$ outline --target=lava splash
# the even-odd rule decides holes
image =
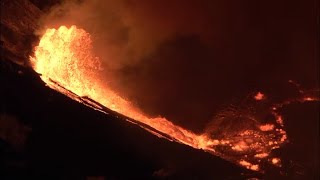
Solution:
[[[163,117],[149,117],[136,107],[129,101],[122,97],[104,83],[101,76],[103,70],[100,59],[94,55],[91,37],[85,30],[72,26],[69,28],[62,26],[58,29],[47,29],[43,36],[41,37],[39,45],[35,47],[34,56],[29,58],[33,68],[40,76],[47,86],[58,91],[75,100],[97,110],[108,113],[104,110],[109,109],[115,112],[126,116],[128,121],[139,125],[150,132],[160,137],[164,137],[169,140],[185,144],[196,149],[200,149],[252,170],[263,172],[262,164],[270,163],[280,168],[282,160],[277,157],[272,157],[271,151],[282,146],[287,140],[287,136],[281,115],[277,111],[276,107],[267,108],[273,117],[268,123],[262,121],[250,110],[245,111],[240,108],[230,108],[217,115],[208,126],[203,133],[197,134],[189,130],[174,124],[169,120]],[[265,99],[265,95],[260,92],[251,99],[259,103]]]

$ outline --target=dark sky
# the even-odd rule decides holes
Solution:
[[[264,1],[247,0],[243,1],[230,0],[226,1],[189,1],[175,0],[167,1],[153,0],[91,1],[87,0],[75,4],[65,3],[55,8],[42,19],[42,23],[47,27],[74,24],[87,30],[92,36],[97,56],[103,59],[105,71],[105,81],[124,96],[130,99],[147,113],[154,116],[161,115],[183,126],[199,131],[206,125],[221,108],[235,101],[239,101],[254,91],[263,91],[273,95],[285,90],[281,90],[287,83],[290,78],[308,88],[318,87],[318,74],[316,54],[316,14],[315,1],[278,1],[274,0]]]

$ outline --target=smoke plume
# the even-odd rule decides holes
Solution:
[[[314,87],[315,79],[314,63],[313,57],[303,55],[313,54],[308,48],[313,41],[314,35],[310,21],[304,21],[314,15],[307,12],[309,6],[291,2],[292,6],[288,8],[285,2],[270,1],[266,2],[234,1],[213,2],[209,0],[197,1],[186,1],[180,0],[168,1],[158,0],[154,1],[146,0],[74,0],[64,2],[52,8],[40,21],[42,29],[37,32],[41,35],[46,28],[75,25],[89,32],[93,41],[95,54],[102,60],[104,72],[102,76],[106,84],[123,96],[129,99],[151,116],[164,116],[187,128],[195,130],[201,130],[207,122],[211,120],[221,106],[228,104],[235,99],[239,98],[258,88],[265,88],[285,82],[289,79],[295,79],[310,87]],[[297,11],[306,12],[306,15],[293,15]],[[283,14],[283,7],[287,7],[286,15]]]

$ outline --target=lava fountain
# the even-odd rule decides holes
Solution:
[[[172,141],[182,143],[197,149],[201,149],[205,151],[255,171],[263,171],[262,164],[270,163],[268,164],[275,164],[280,168],[280,159],[271,155],[272,150],[281,147],[287,140],[286,132],[283,128],[282,116],[277,111],[276,107],[271,107],[270,112],[274,117],[274,122],[270,123],[261,123],[253,113],[236,110],[226,111],[214,119],[215,123],[209,127],[202,133],[198,134],[174,124],[166,118],[160,117],[153,118],[149,117],[127,100],[118,94],[104,83],[101,77],[103,70],[100,59],[94,55],[93,50],[92,41],[89,33],[74,26],[68,27],[62,26],[58,29],[47,29],[43,36],[41,37],[39,45],[35,47],[34,56],[30,58],[33,69],[40,74],[41,79],[51,88],[56,90],[77,101],[97,110],[107,113],[104,109],[109,109],[117,113],[124,115],[128,121],[139,125],[150,132],[160,137],[164,137]],[[243,113],[240,120],[245,125],[232,128],[233,119],[237,118],[239,113]],[[260,92],[252,98],[259,102],[264,100],[265,96]],[[225,132],[220,132],[222,126]]]

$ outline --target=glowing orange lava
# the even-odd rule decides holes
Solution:
[[[274,129],[274,125],[272,124],[264,124],[266,125],[261,125],[260,128],[261,131],[270,131]]]
[[[276,166],[281,167],[281,162],[280,158],[272,158],[271,161],[272,164]]]
[[[276,124],[260,124],[253,117],[248,115],[246,120],[256,123],[254,126],[235,131],[229,131],[229,136],[217,137],[213,132],[207,131],[201,134],[196,134],[188,130],[174,124],[165,118],[161,117],[151,118],[135,107],[127,100],[120,96],[103,82],[100,76],[103,69],[101,68],[100,59],[93,54],[93,49],[90,34],[74,26],[68,27],[62,26],[58,29],[48,29],[41,38],[39,45],[35,48],[34,57],[29,57],[35,71],[39,73],[42,79],[49,87],[62,93],[79,102],[98,110],[101,110],[97,104],[98,103],[107,108],[128,117],[128,121],[139,125],[143,128],[156,135],[163,138],[162,133],[169,137],[168,139],[185,144],[197,149],[201,149],[241,165],[247,168],[258,172],[261,168],[258,164],[263,159],[269,157],[272,150],[280,147],[285,141],[287,137],[285,131]],[[260,100],[264,98],[263,94],[259,92],[256,96],[256,100]],[[87,100],[92,98],[96,103]],[[284,124],[281,119],[280,124]],[[282,117],[277,114],[278,118]],[[225,120],[224,116],[221,120]]]
[[[265,97],[265,95],[263,93],[259,92],[254,96],[255,101],[256,100],[259,101],[264,99]]]

